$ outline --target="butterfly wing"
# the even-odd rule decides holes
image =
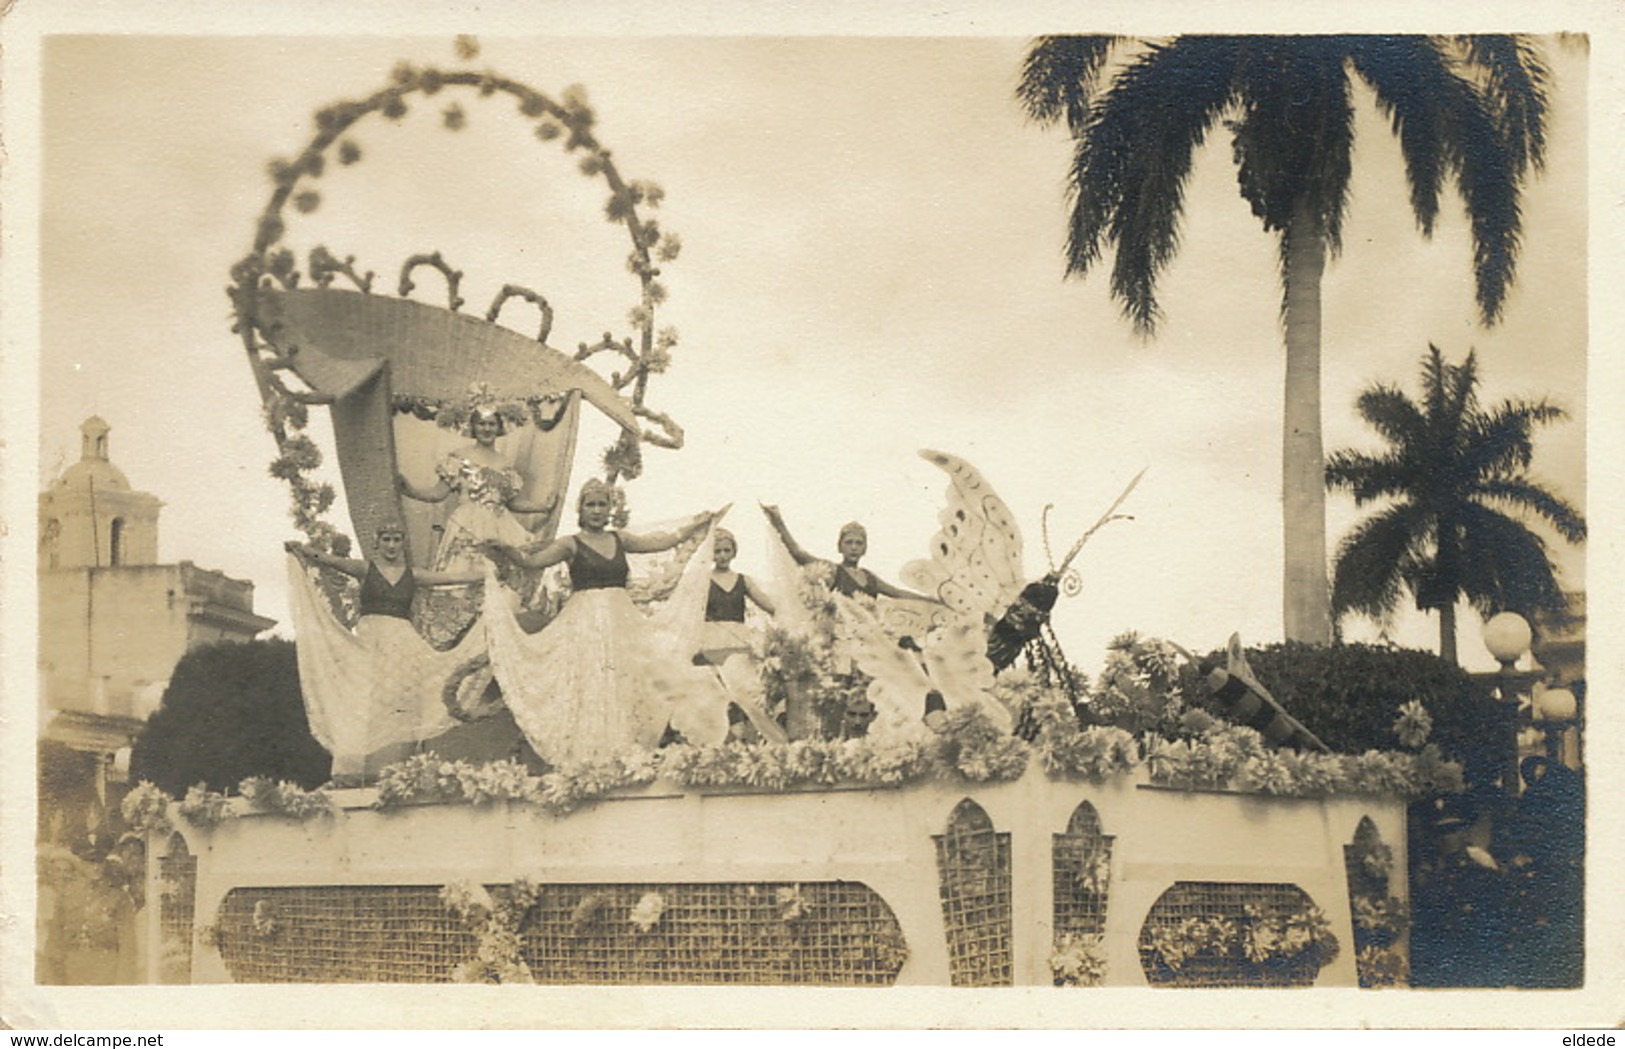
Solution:
[[[958,614],[979,621],[988,615],[997,616],[1016,600],[1025,581],[1022,566],[1022,538],[1008,507],[974,466],[957,457],[925,449],[919,454],[949,475],[946,506],[939,516],[939,531],[932,537],[930,558],[911,561],[900,573],[905,584],[942,600]]]
[[[1006,732],[1014,728],[1010,713],[993,695],[994,679],[993,666],[987,658],[985,633],[977,622],[961,619],[931,636],[924,650],[923,660],[931,681],[944,698],[945,705],[950,710],[973,705],[982,710],[997,727]]]
[[[902,648],[875,615],[856,602],[841,598],[837,604],[850,641],[852,662],[870,680],[866,695],[876,708],[875,728],[889,731],[916,724],[923,715],[926,696],[935,687],[922,666],[916,653]]]

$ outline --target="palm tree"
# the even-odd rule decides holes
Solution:
[[[1332,453],[1326,467],[1326,487],[1352,492],[1358,507],[1389,499],[1390,505],[1361,522],[1344,538],[1337,553],[1332,598],[1336,614],[1359,613],[1384,621],[1392,615],[1403,587],[1411,592],[1418,608],[1440,612],[1440,656],[1456,662],[1455,607],[1463,597],[1485,615],[1501,610],[1561,609],[1564,599],[1543,538],[1505,510],[1535,514],[1571,544],[1585,540],[1587,524],[1576,509],[1525,475],[1532,458],[1532,429],[1565,418],[1562,408],[1544,402],[1506,401],[1489,410],[1479,408],[1477,361],[1471,351],[1462,365],[1450,365],[1432,345],[1422,363],[1422,401],[1416,404],[1396,387],[1377,384],[1360,393],[1356,410],[1385,440],[1389,449],[1376,455],[1347,450]]]
[[[1449,37],[1343,36],[1188,36],[1143,43],[1121,63],[1111,63],[1116,38],[1093,35],[1038,38],[1027,56],[1017,94],[1031,117],[1044,124],[1064,120],[1076,143],[1071,171],[1067,274],[1082,277],[1115,245],[1110,289],[1140,334],[1151,335],[1159,318],[1156,281],[1177,250],[1183,193],[1196,149],[1220,120],[1229,131],[1241,194],[1266,230],[1278,235],[1286,351],[1283,441],[1284,621],[1287,639],[1325,644],[1332,636],[1327,577],[1320,397],[1320,284],[1326,261],[1338,252],[1351,165],[1354,81],[1368,85],[1403,150],[1414,217],[1424,237],[1432,233],[1444,184],[1455,183],[1471,223],[1477,300],[1484,324],[1498,320],[1513,273],[1520,236],[1520,192],[1526,173],[1543,162],[1546,68],[1531,43],[1515,35]]]

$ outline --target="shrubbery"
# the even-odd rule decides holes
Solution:
[[[177,798],[199,783],[217,791],[228,789],[251,777],[290,781],[308,789],[328,780],[331,758],[309,732],[299,683],[294,643],[279,638],[241,643],[223,643],[191,650],[177,663],[159,710],[152,716],[135,745],[132,757],[132,779],[150,781]]]
[[[1256,677],[1292,715],[1336,752],[1361,753],[1370,749],[1407,750],[1393,729],[1400,707],[1413,700],[1420,702],[1434,723],[1430,740],[1460,761],[1505,744],[1495,733],[1502,711],[1483,686],[1459,667],[1425,651],[1361,644],[1312,645],[1290,642],[1248,649],[1245,654]],[[1212,657],[1222,666],[1224,655],[1221,651]]]

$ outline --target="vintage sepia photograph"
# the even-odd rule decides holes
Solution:
[[[1615,577],[1588,548],[1613,515],[1587,479],[1615,368],[1597,232],[1599,100],[1614,99],[1612,39],[1578,16],[1466,27],[1099,17],[1080,11],[740,26],[719,17],[563,18],[564,4],[526,18],[253,22],[13,18],[6,50],[6,179],[5,918],[6,1023],[18,1027],[1215,1027],[1244,998],[1243,1027],[1548,1027],[1618,1023],[1618,949],[1598,923],[1609,852],[1607,710],[1588,689],[1588,593]]]

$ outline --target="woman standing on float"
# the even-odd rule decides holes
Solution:
[[[573,592],[558,615],[536,635],[525,634],[510,610],[487,586],[485,618],[492,668],[516,721],[538,754],[554,766],[608,759],[632,745],[655,747],[695,678],[692,641],[684,648],[682,636],[693,637],[697,630],[681,626],[698,622],[708,574],[692,565],[656,617],[643,612],[628,595],[629,555],[669,551],[706,530],[718,514],[701,513],[669,533],[627,534],[610,527],[615,508],[615,489],[595,478],[583,484],[578,497],[579,533],[554,540],[530,553],[499,543],[486,547],[494,555],[534,569],[567,563]]]
[[[292,542],[284,545],[295,560],[290,561],[291,592],[301,688],[312,733],[333,756],[333,778],[341,785],[356,785],[371,754],[376,766],[404,757],[410,745],[443,733],[457,724],[444,705],[441,689],[454,672],[485,652],[485,635],[475,630],[449,651],[439,651],[415,631],[410,619],[413,599],[419,587],[461,585],[480,582],[479,574],[414,571],[405,559],[405,529],[393,522],[377,528],[374,558],[365,561],[326,554]],[[334,617],[306,565],[333,569],[360,580],[359,619],[353,633]]]
[[[753,603],[769,615],[776,613],[773,601],[756,581],[731,567],[737,552],[737,541],[731,532],[720,527],[713,530],[713,564],[705,607],[705,626],[701,640],[700,655],[707,662],[720,667],[731,655],[750,652],[752,648],[745,624],[748,603]]]
[[[490,405],[472,408],[465,430],[474,440],[448,454],[436,467],[437,481],[431,488],[419,488],[400,475],[397,482],[402,493],[420,502],[439,503],[456,493],[460,499],[445,522],[444,531],[429,566],[436,571],[483,571],[482,545],[491,541],[517,547],[532,542],[531,532],[512,514],[519,513],[550,514],[556,505],[556,497],[544,504],[532,504],[520,496],[525,481],[509,460],[496,448],[496,442],[507,430],[501,411]]]
[[[533,541],[532,532],[514,515],[518,513],[552,514],[558,497],[544,504],[534,504],[521,497],[525,479],[495,444],[507,432],[503,413],[492,400],[477,395],[462,429],[474,440],[446,455],[436,467],[437,482],[427,489],[414,485],[403,475],[397,475],[397,486],[404,495],[421,502],[438,503],[456,495],[458,501],[445,521],[428,567],[433,571],[471,573],[483,578],[486,561],[482,547],[491,541],[519,547]],[[479,613],[480,593],[475,586],[442,592],[421,605],[420,627],[435,646],[445,648],[463,637]],[[507,579],[522,601],[531,597],[535,579]]]
[[[795,541],[788,531],[778,507],[774,505],[763,505],[762,510],[786,549],[797,565],[804,567],[815,564],[832,565],[834,572],[829,584],[833,591],[849,597],[861,595],[872,597],[880,596],[939,604],[940,600],[894,586],[858,565],[867,551],[867,532],[863,525],[853,521],[843,525],[838,535],[838,549],[842,559],[837,565],[810,554]]]

